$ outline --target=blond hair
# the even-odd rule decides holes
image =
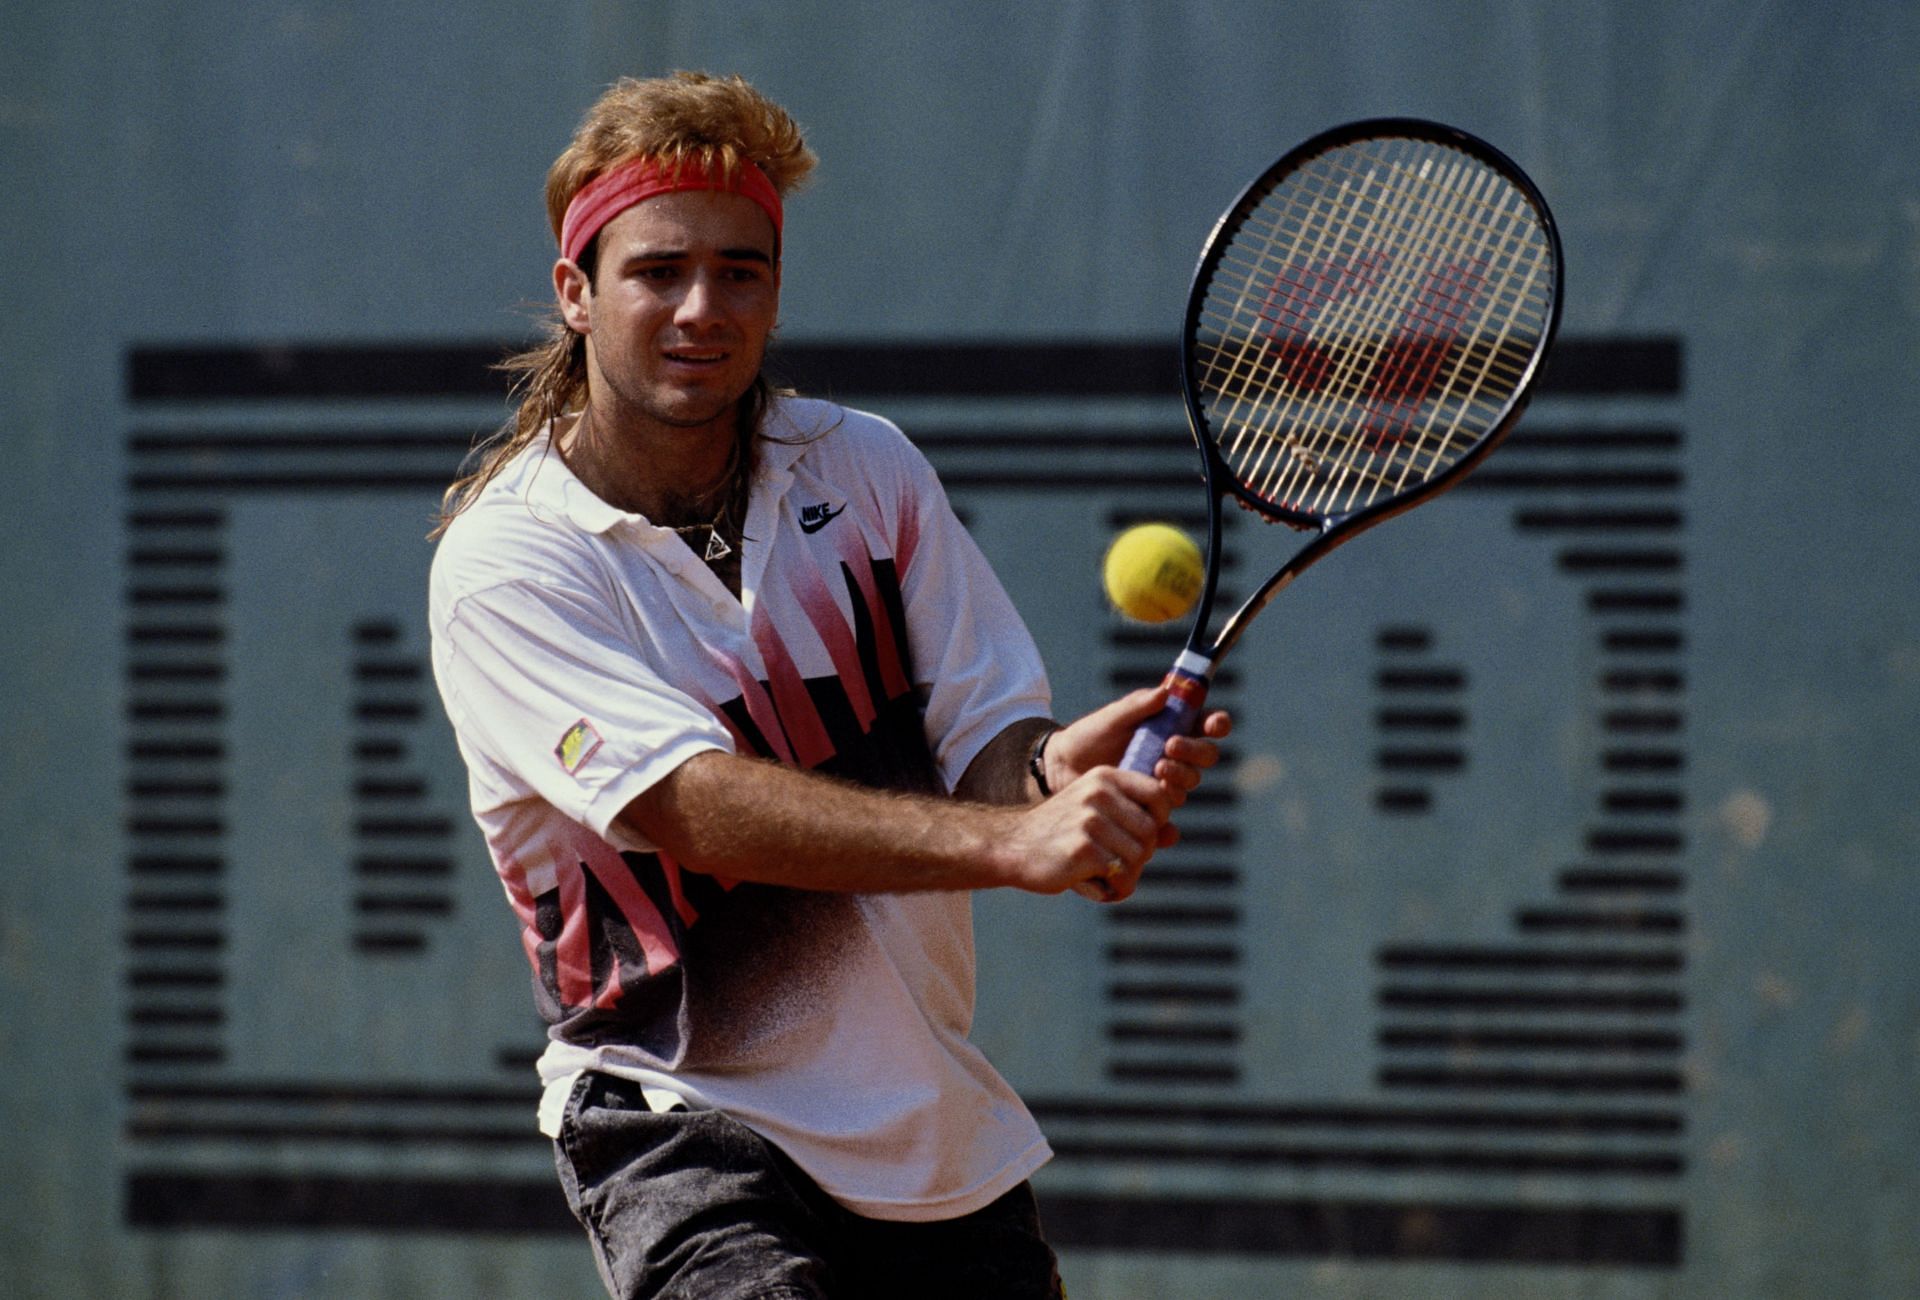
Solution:
[[[661,78],[619,80],[585,114],[570,143],[549,168],[544,191],[549,220],[557,244],[569,203],[595,177],[639,157],[732,174],[743,159],[759,168],[783,198],[803,184],[817,162],[792,117],[737,75],[723,78],[683,70]],[[498,367],[513,377],[514,415],[470,453],[467,462],[474,465],[445,491],[433,536],[438,537],[502,469],[556,420],[580,408],[587,390],[585,337],[569,329],[555,312],[547,323],[546,336],[537,346],[504,359]],[[773,391],[764,377],[756,377],[739,410],[740,451],[746,464]],[[578,259],[590,278],[595,272],[597,238]]]

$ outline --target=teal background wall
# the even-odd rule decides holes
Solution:
[[[541,176],[588,101],[614,76],[694,66],[746,74],[791,108],[824,161],[790,214],[782,335],[794,374],[897,419],[925,445],[1042,641],[1065,714],[1161,671],[1173,648],[1104,612],[1096,560],[1116,526],[1200,510],[1170,357],[1193,259],[1214,217],[1279,150],[1336,121],[1391,112],[1433,116],[1484,135],[1523,163],[1555,204],[1569,258],[1563,354],[1522,431],[1468,488],[1344,550],[1280,599],[1236,655],[1234,759],[1152,886],[1124,910],[1006,895],[980,898],[981,1041],[1037,1107],[1061,1157],[1038,1178],[1074,1296],[1892,1296],[1920,1292],[1919,976],[1910,939],[1920,735],[1920,536],[1905,502],[1920,465],[1920,12],[1905,3],[1057,4],[39,4],[11,4],[0,49],[5,494],[0,665],[11,707],[0,796],[13,884],[0,911],[1,1293],[26,1297],[596,1295],[586,1246],[566,1229],[531,1113],[536,1026],[511,923],[463,808],[464,778],[423,668],[428,516],[466,441],[503,413],[484,358],[526,336],[547,292]],[[1230,535],[1243,584],[1289,544],[1243,522]],[[1048,363],[1009,392],[1004,345]]]

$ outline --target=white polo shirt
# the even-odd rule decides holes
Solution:
[[[949,790],[984,745],[1011,723],[1048,713],[1049,694],[1037,650],[989,566],[953,515],[931,467],[891,423],[826,403],[788,398],[771,410],[744,525],[741,596],[736,600],[678,535],[595,498],[542,439],[508,465],[444,534],[433,564],[430,612],[436,677],[469,769],[472,806],[521,927],[540,1011],[552,1027],[540,1070],[556,1100],[582,1068],[600,1069],[734,1116],[776,1143],[838,1200],[872,1217],[932,1220],[970,1213],[1019,1183],[1051,1154],[1023,1105],[969,1040],[974,979],[970,897],[963,893],[835,895],[718,880],[684,868],[614,821],[630,800],[694,754],[710,748],[756,754],[892,789]]]

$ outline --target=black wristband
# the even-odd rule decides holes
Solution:
[[[1029,762],[1029,770],[1033,777],[1043,798],[1051,797],[1053,793],[1045,776],[1044,763],[1044,754],[1048,741],[1054,732],[1050,729],[1041,734],[1030,753]]]

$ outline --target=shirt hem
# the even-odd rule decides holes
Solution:
[[[1052,1158],[1054,1152],[1042,1136],[1006,1164],[992,1176],[961,1195],[930,1200],[877,1200],[853,1196],[822,1184],[822,1190],[843,1206],[867,1218],[901,1222],[932,1222],[958,1218],[986,1207],[1028,1178]]]
[[[867,1218],[903,1222],[932,1222],[960,1217],[985,1207],[1018,1185],[1051,1160],[1054,1154],[1044,1135],[1036,1134],[1035,1140],[1005,1162],[989,1176],[960,1193],[924,1199],[872,1198],[855,1195],[821,1181],[817,1170],[807,1172],[834,1201]],[[538,1070],[544,1083],[538,1117],[540,1130],[548,1138],[557,1138],[565,1100],[582,1071],[592,1069],[628,1079],[661,1094],[661,1099],[698,1109],[715,1108],[700,1093],[657,1071],[600,1060],[591,1050],[551,1040]],[[783,1144],[737,1113],[732,1117],[783,1149]],[[733,1113],[722,1105],[722,1113]]]

